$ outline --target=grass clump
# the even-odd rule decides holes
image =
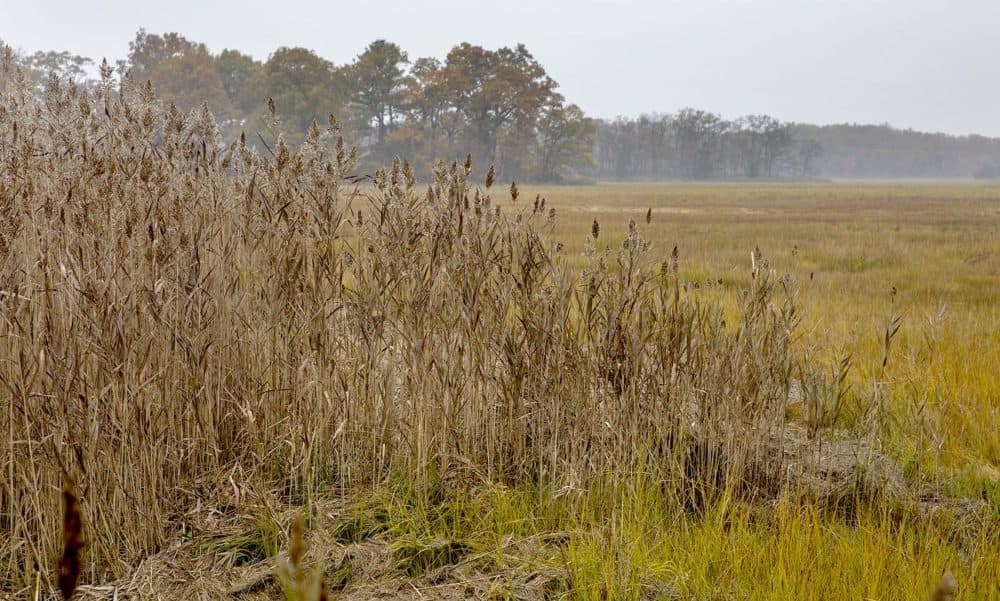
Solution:
[[[339,523],[335,526],[332,532],[333,539],[342,544],[356,543],[378,537],[388,532],[388,513],[383,509],[377,508],[370,512],[361,512],[357,515]]]
[[[458,541],[424,541],[404,538],[394,542],[392,546],[395,567],[410,576],[417,576],[433,570],[456,564],[472,552],[472,548],[468,544]]]

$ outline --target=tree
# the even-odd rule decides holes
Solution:
[[[820,143],[812,138],[801,140],[798,144],[799,163],[800,169],[800,176],[805,177],[811,175],[813,171],[813,163],[815,159],[822,155],[823,149]]]
[[[397,118],[400,114],[403,99],[404,67],[409,61],[406,53],[395,44],[384,40],[377,40],[369,45],[362,54],[357,57],[350,70],[351,79],[354,91],[353,101],[359,107],[361,116],[366,123],[375,128],[377,137],[376,143],[380,149],[384,146],[387,134],[395,126]]]
[[[307,49],[282,47],[275,51],[263,66],[262,81],[263,97],[273,99],[282,122],[283,132],[290,143],[297,144],[303,141],[306,133],[313,122],[325,123],[329,114],[340,114],[347,102],[347,79],[342,69],[335,69],[331,63]],[[262,119],[258,118],[253,124],[255,129],[264,129]]]
[[[442,63],[434,58],[423,57],[414,61],[410,70],[403,80],[399,95],[399,100],[404,116],[401,124],[389,137],[388,144],[402,155],[408,156],[419,171],[426,167],[427,173],[434,160],[452,151],[445,147],[457,134],[455,114],[449,111],[450,105],[444,80]]]
[[[687,108],[680,111],[673,121],[679,155],[682,161],[681,176],[693,179],[708,179],[714,177],[717,169],[716,160],[720,135],[726,124],[718,115],[700,110]]]
[[[147,33],[145,29],[140,29],[136,34],[135,39],[129,43],[129,53],[126,60],[118,62],[119,72],[131,71],[133,79],[138,82],[143,82],[151,78],[154,69],[160,64],[172,58],[178,58],[191,54],[208,54],[207,47],[203,44],[190,41],[178,33],[172,32],[161,35]]]
[[[67,51],[38,51],[22,60],[22,65],[44,77],[52,74],[56,76],[62,81],[70,80],[76,82],[81,82],[86,80],[88,74],[86,69],[94,63],[92,59],[83,56],[71,54]]]
[[[763,160],[766,176],[773,177],[776,173],[776,167],[779,161],[785,157],[788,151],[792,146],[793,140],[790,126],[776,119],[765,116],[762,130],[760,134],[762,139]]]
[[[78,85],[88,85],[92,83],[88,78],[87,67],[94,64],[92,59],[65,51],[38,51],[30,55],[24,56],[0,40],[0,86],[4,85],[7,78],[19,68],[36,93],[43,93],[50,75],[54,75],[62,82],[72,81]]]
[[[614,122],[603,121],[598,128],[596,151],[599,173],[609,175],[615,179],[622,180],[637,175],[637,165],[634,159],[636,145],[638,138],[636,134],[637,125],[635,121],[619,116]]]
[[[748,178],[759,177],[763,170],[763,155],[761,134],[763,127],[762,119],[767,119],[763,116],[750,115],[738,118],[734,123],[731,134],[733,141],[732,145],[736,153],[735,162],[735,171]]]
[[[513,132],[519,129],[523,132],[525,123],[533,126],[540,116],[540,111],[557,85],[523,45],[491,51],[464,42],[449,51],[442,73],[447,96],[451,107],[459,115],[468,131],[472,149],[487,163],[494,163],[498,155],[500,138],[505,129]],[[519,143],[521,136],[511,136],[509,142]]]
[[[232,104],[244,112],[252,111],[254,107],[258,105],[261,100],[259,91],[254,88],[261,80],[262,64],[251,57],[236,50],[225,49],[217,56],[215,61],[220,74],[222,85]]]
[[[20,57],[13,48],[0,39],[0,92],[3,92],[8,80],[13,74],[20,64]]]
[[[169,58],[155,65],[149,73],[149,78],[160,97],[167,101],[175,103],[181,110],[188,111],[207,103],[219,121],[232,118],[235,112],[224,85],[214,58],[208,52],[200,50]]]
[[[129,46],[129,53],[126,61],[119,62],[119,71],[123,74],[128,72],[136,83],[150,81],[163,101],[175,103],[180,110],[189,111],[207,103],[218,121],[223,123],[236,117],[236,111],[226,91],[216,59],[208,50],[205,44],[192,41],[175,32],[160,35],[147,33],[144,29],[140,29]]]
[[[560,95],[556,101],[546,108],[539,124],[539,170],[540,178],[545,181],[553,181],[561,179],[563,170],[581,167],[593,167],[593,139],[596,129],[592,120],[586,117],[581,109],[576,104],[564,105]]]

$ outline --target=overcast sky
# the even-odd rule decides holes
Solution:
[[[685,106],[708,109],[730,118],[749,113],[768,113],[785,120],[820,123],[883,123],[923,130],[1000,136],[1000,0],[509,0],[482,2],[475,0],[282,1],[184,0],[157,2],[138,0],[0,0],[0,39],[22,50],[67,50],[96,58],[121,59],[139,26],[153,33],[174,31],[207,44],[213,53],[232,46],[262,59],[282,45],[307,47],[338,64],[350,61],[369,42],[380,37],[396,42],[413,57],[444,56],[453,44],[466,41],[492,48],[524,42],[560,85],[564,95],[594,117],[634,116],[643,112],[671,112]]]

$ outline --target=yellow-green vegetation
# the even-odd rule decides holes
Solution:
[[[857,386],[870,386],[882,365],[882,335],[887,317],[894,312],[903,317],[899,335],[893,343],[886,377],[889,408],[897,421],[887,432],[902,455],[915,461],[921,435],[939,452],[921,458],[928,462],[939,462],[980,482],[1000,476],[1000,224],[1000,186],[965,183],[848,182],[824,184],[610,184],[574,187],[525,187],[525,196],[543,195],[559,213],[554,238],[564,243],[579,266],[585,263],[580,251],[595,218],[605,229],[599,247],[614,248],[629,218],[642,223],[649,208],[653,218],[642,234],[651,241],[653,260],[666,260],[675,244],[680,249],[682,278],[693,281],[721,280],[729,286],[747,283],[752,249],[758,246],[779,273],[792,273],[800,283],[800,303],[805,321],[801,336],[822,358],[852,353]]]
[[[110,70],[92,93],[52,81],[42,102],[14,84],[0,98],[0,418],[6,435],[0,448],[0,588],[16,596],[48,596],[69,582],[91,597],[231,598],[235,595],[365,598],[379,596],[619,599],[911,599],[1000,598],[1000,493],[998,489],[998,312],[1000,189],[967,185],[611,186],[537,189],[504,185],[470,161],[436,165],[434,181],[418,184],[408,163],[399,160],[355,186],[356,155],[339,140],[336,122],[314,127],[300,150],[270,139],[267,154],[221,138],[207,109],[186,115],[157,101],[149,86],[111,86]]]

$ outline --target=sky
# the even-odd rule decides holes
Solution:
[[[524,43],[558,83],[564,96],[595,117],[635,116],[651,112],[670,113],[687,106],[714,111],[728,118],[763,112],[783,120],[814,123],[882,123],[925,131],[1000,136],[1000,0],[509,0],[486,2],[475,0],[282,1],[180,0],[157,2],[142,0],[0,0],[0,38],[21,51],[66,50],[96,58],[123,59],[138,27],[153,33],[176,31],[216,52],[234,47],[263,60],[279,46],[305,46],[337,64],[349,62],[371,41],[384,38],[399,44],[412,59],[423,56],[443,57],[453,45],[465,41],[491,48]]]

